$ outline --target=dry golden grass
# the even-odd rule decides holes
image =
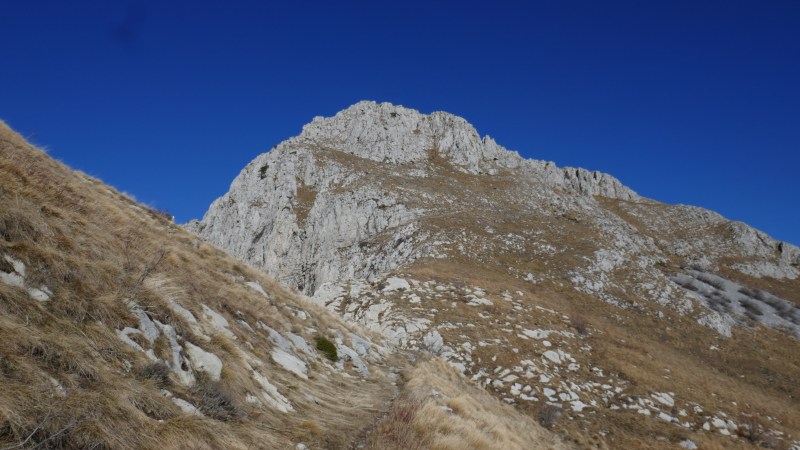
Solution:
[[[632,385],[631,393],[642,396],[654,391],[675,391],[678,398],[700,403],[709,411],[774,417],[769,426],[786,433],[793,439],[800,439],[800,394],[796,381],[800,375],[800,345],[797,340],[761,326],[751,329],[735,328],[733,338],[725,339],[688,317],[655,305],[629,292],[611,292],[617,298],[632,307],[624,310],[573,290],[568,273],[585,265],[606,238],[591,222],[577,214],[537,214],[519,204],[527,193],[543,188],[503,174],[490,177],[460,173],[433,153],[430,161],[416,164],[437,168],[425,178],[408,177],[401,168],[394,173],[371,162],[338,153],[332,156],[339,164],[369,173],[369,182],[376,182],[404,197],[409,205],[423,207],[428,211],[420,221],[421,234],[470,237],[464,244],[467,250],[443,249],[446,258],[416,260],[402,269],[414,279],[480,286],[494,296],[504,291],[523,291],[530,302],[569,316],[568,325],[593,347],[589,359],[580,360],[583,367],[596,365],[620,376]],[[598,431],[608,432],[605,441],[613,448],[672,448],[680,439],[691,438],[707,447],[748,448],[747,439],[735,440],[716,434],[710,436],[625,412],[601,411],[584,421],[559,421],[556,430],[591,447]],[[652,201],[633,203],[597,197],[599,204],[657,243],[666,229],[672,230],[667,239],[693,240],[699,235],[715,237],[724,242],[730,230],[724,225],[705,229],[685,228],[675,207]],[[472,342],[491,335],[504,341],[505,352],[473,353],[473,359],[495,358],[493,366],[511,367],[521,359],[506,350],[526,343],[492,332],[497,323],[479,319],[476,309],[458,307],[438,315],[432,320],[469,324],[472,328],[441,332],[447,343],[467,334]],[[746,261],[739,259],[720,260],[722,275],[745,285],[760,288],[792,301],[800,302],[800,280],[756,279],[725,267]],[[559,246],[558,255],[536,255],[528,249],[479,248],[478,244],[496,239],[486,229],[490,226],[498,236],[507,233],[518,235],[534,229],[538,240]],[[541,328],[560,327],[558,323],[516,317],[508,304],[499,302],[479,309],[495,318],[507,318],[512,325],[526,322]],[[450,199],[458,208],[447,207],[437,216],[437,204],[425,203],[423,192]],[[561,277],[533,284],[521,281],[517,274],[561,273]],[[657,267],[672,276],[686,262],[676,257]],[[636,277],[636,269],[624,267],[612,275],[623,283]],[[670,222],[659,229],[639,219],[640,215]],[[413,317],[421,315],[400,301],[392,306]],[[518,408],[535,416],[540,408],[521,403]],[[449,301],[435,306],[443,311]]]
[[[753,439],[744,436],[736,440],[655,421],[631,412],[601,410],[585,420],[555,422],[552,434],[537,424],[539,405],[508,406],[469,383],[444,363],[431,360],[405,372],[406,382],[389,408],[393,386],[379,366],[368,381],[342,377],[323,358],[310,362],[308,382],[274,366],[268,356],[273,344],[261,333],[252,334],[235,324],[240,317],[253,327],[258,319],[282,333],[297,332],[313,345],[315,336],[357,330],[270,281],[257,271],[187,233],[155,212],[95,179],[70,170],[34,148],[0,122],[0,252],[25,262],[29,286],[47,286],[54,294],[49,303],[34,302],[24,290],[0,284],[0,448],[22,443],[60,448],[290,448],[302,440],[312,448],[346,448],[372,430],[366,439],[367,448],[605,448],[671,448],[687,437],[707,448],[751,448]],[[597,249],[597,235],[579,216],[541,217],[522,213],[500,195],[489,213],[466,201],[464,210],[430,218],[424,225],[427,232],[461,228],[481,237],[489,224],[500,233],[532,229],[541,230],[545,239],[568,248],[558,259],[532,258],[526,252],[504,252],[486,262],[458,256],[447,260],[420,260],[408,271],[416,278],[479,285],[492,295],[520,289],[527,301],[569,315],[567,321],[525,317],[525,326],[576,330],[592,349],[580,370],[596,365],[630,382],[631,394],[644,395],[653,391],[674,391],[677,398],[697,401],[710,411],[725,410],[737,415],[776,418],[768,424],[797,438],[800,433],[798,342],[775,331],[737,329],[728,341],[690,320],[664,309],[660,320],[640,309],[619,309],[572,290],[567,280],[529,284],[511,275],[508,266],[538,274],[558,264],[575,268]],[[155,320],[170,324],[187,340],[219,356],[223,362],[222,387],[202,378],[195,389],[183,388],[150,361],[117,338],[115,330],[137,324],[125,301],[133,300]],[[440,175],[416,180],[386,172],[381,165],[342,153],[334,155],[342,165],[352,164],[371,172],[397,190],[435,190],[452,196],[480,198],[489,191],[509,189],[512,178],[488,178],[450,170],[436,157],[426,164],[444,165]],[[243,351],[265,362],[261,370],[294,405],[296,413],[284,414],[248,405],[245,394],[258,390],[244,362]],[[203,303],[225,315],[238,339],[217,335],[207,343],[168,304],[175,300],[200,318]],[[470,333],[475,341],[496,331],[497,325],[476,319],[475,309],[458,308],[437,319],[475,324],[474,329],[441,332],[449,343],[452,333]],[[159,391],[163,387],[197,405],[223,406],[216,419],[185,415]],[[743,281],[797,301],[796,285],[739,277]],[[496,358],[496,364],[509,367],[520,360],[515,355],[486,348],[475,352],[475,360]],[[302,217],[313,202],[314,191],[308,186],[299,193],[297,209]],[[516,314],[507,303],[480,308],[496,318]],[[242,284],[257,280],[267,292],[268,299]],[[160,357],[166,356],[166,341],[158,340],[153,348]],[[294,316],[296,308],[311,313],[305,322]],[[386,362],[400,368],[407,364],[398,358]],[[506,348],[526,345],[512,337]],[[0,256],[0,270],[10,271],[9,264]],[[632,214],[624,218],[641,229]],[[386,418],[371,426],[384,411]]]
[[[298,186],[297,191],[297,195],[295,199],[294,210],[299,226],[303,227],[307,219],[309,213],[314,204],[317,194],[313,187],[303,184],[302,180],[297,179]]]
[[[0,253],[20,260],[26,265],[26,286],[45,286],[54,294],[48,302],[32,301],[26,290],[0,283],[0,448],[22,444],[52,448],[288,448],[301,441],[315,448],[346,448],[372,422],[390,396],[389,381],[376,365],[368,381],[344,376],[321,359],[309,360],[309,380],[301,379],[270,362],[271,343],[264,332],[251,332],[236,323],[241,318],[253,329],[259,320],[284,334],[291,329],[312,343],[315,334],[361,332],[277,285],[257,271],[197,239],[155,212],[95,179],[69,169],[31,146],[0,122]],[[185,387],[115,335],[115,331],[138,323],[127,305],[137,303],[151,319],[173,325],[181,337],[219,356],[224,366],[220,384],[200,378],[194,388]],[[258,358],[264,365],[259,369],[292,403],[296,412],[287,414],[245,402],[246,394],[260,391],[244,358]],[[217,334],[208,342],[194,332],[192,325],[168,306],[173,300],[201,318],[203,303],[226,317],[237,340]],[[187,416],[159,391],[164,388],[206,410],[206,417]],[[168,344],[163,336],[152,347],[161,359],[169,355]],[[267,298],[243,284],[247,281],[258,281],[268,294]],[[307,311],[309,318],[301,321],[294,311]],[[11,270],[3,257],[2,271]]]
[[[503,403],[470,383],[455,369],[438,358],[417,365],[406,373],[407,381],[386,417],[375,428],[367,439],[366,449],[424,449],[450,450],[473,449],[567,449],[572,447],[563,443],[558,436],[544,429],[530,417]]]

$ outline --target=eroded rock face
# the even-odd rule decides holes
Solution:
[[[699,302],[671,279],[685,265],[711,272],[734,270],[746,277],[796,280],[800,274],[800,249],[772,239],[766,234],[702,208],[665,205],[640,197],[610,175],[573,168],[557,168],[553,163],[524,159],[477,132],[466,120],[440,111],[429,115],[387,103],[361,102],[329,118],[316,118],[299,134],[253,160],[233,182],[229,192],[214,202],[203,219],[187,225],[200,236],[311,296],[327,283],[343,280],[375,281],[395,269],[410,266],[416,259],[468,260],[482,264],[503,263],[510,276],[534,283],[549,280],[617,306],[639,308],[644,301],[684,313],[695,311],[702,323],[725,331],[731,321]],[[382,305],[375,305],[371,311],[377,315]],[[389,279],[386,289],[395,288]]]
[[[683,336],[713,336],[715,344],[696,348],[698,353],[719,351],[718,342],[732,342],[740,330],[760,324],[796,337],[800,309],[794,307],[800,272],[800,249],[702,208],[663,204],[640,197],[609,175],[524,159],[483,137],[462,119],[443,113],[425,115],[401,107],[364,101],[330,118],[316,118],[302,133],[252,161],[235,180],[228,193],[213,204],[202,221],[187,225],[201,236],[308,294],[314,302],[379,335],[382,348],[435,354],[504,401],[527,411],[542,404],[557,405],[567,419],[584,420],[588,415],[636,413],[683,428],[730,434],[731,425],[719,418],[729,413],[708,409],[700,399],[633,383],[613,367],[595,359],[591,339],[604,333],[580,315],[585,305],[603,301],[602,310],[625,329],[645,319],[668,330],[680,329]],[[302,380],[306,367],[281,353],[292,348],[297,359],[315,352],[290,333],[284,337],[262,323],[275,347],[271,361]],[[359,338],[335,338],[340,368],[348,368],[367,378],[370,354]]]
[[[428,211],[381,183],[375,183],[371,173],[373,165],[385,170],[404,169],[413,177],[429,177],[431,161],[445,161],[448,170],[466,174],[494,174],[511,171],[521,177],[561,188],[578,195],[601,195],[636,201],[639,196],[609,175],[578,169],[556,167],[553,163],[523,159],[517,153],[500,147],[489,136],[483,137],[464,119],[442,112],[425,115],[413,110],[385,103],[361,102],[329,118],[316,117],[297,137],[288,140],[252,161],[233,182],[229,192],[212,204],[202,221],[192,221],[186,226],[205,239],[254,264],[289,285],[311,294],[324,282],[345,278],[372,279],[375,275],[397,267],[415,256],[416,220]]]
[[[393,267],[411,252],[410,245],[395,245],[388,251],[367,256],[359,252],[358,244],[369,237],[387,231],[398,240],[410,231],[408,227],[420,213],[398,202],[393,194],[366,185],[343,193],[336,188],[350,176],[336,164],[320,166],[313,151],[284,144],[276,150],[258,157],[236,178],[228,194],[214,202],[202,222],[194,222],[188,226],[203,237],[239,257],[258,266],[287,284],[307,292],[312,292],[321,280],[337,279],[341,277],[367,277],[373,273]]]

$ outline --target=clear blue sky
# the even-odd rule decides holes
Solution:
[[[610,1],[470,2],[396,1],[256,2],[234,1],[29,1],[5,2],[0,15],[0,41],[4,46],[0,69],[0,117],[58,159],[99,178],[153,206],[172,212],[180,223],[203,214],[209,203],[224,192],[241,168],[255,156],[296,133],[315,115],[330,115],[362,99],[393,102],[428,112],[442,109],[467,118],[483,133],[525,156],[609,172],[640,193],[664,202],[700,205],[761,228],[776,237],[800,245],[800,1]]]

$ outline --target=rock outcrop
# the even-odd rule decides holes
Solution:
[[[572,168],[559,168],[551,162],[526,159],[502,147],[489,137],[482,137],[466,120],[440,111],[429,115],[387,103],[361,102],[329,118],[316,117],[301,133],[253,160],[234,180],[229,191],[210,206],[202,221],[191,221],[187,227],[208,241],[257,266],[291,286],[311,296],[323,283],[345,279],[369,280],[420,257],[437,257],[454,240],[429,224],[444,216],[469,209],[500,215],[532,214],[544,217],[564,217],[581,221],[603,237],[596,251],[583,256],[592,263],[563,268],[577,289],[611,302],[623,303],[608,292],[617,289],[607,275],[625,265],[625,261],[640,260],[642,285],[655,283],[648,296],[659,302],[685,303],[678,290],[653,264],[670,260],[711,270],[720,269],[719,261],[726,260],[726,266],[748,276],[795,280],[800,273],[800,250],[787,243],[779,242],[744,224],[732,222],[701,208],[662,205],[642,198],[608,174]],[[459,190],[465,183],[471,183],[476,189]],[[480,185],[493,187],[481,192]]]
[[[315,448],[347,448],[381,415],[381,405],[391,400],[396,368],[393,356],[373,341],[375,337],[314,305],[222,251],[207,244],[155,212],[86,174],[72,171],[30,145],[0,121],[0,337],[0,448],[294,448],[299,445]],[[358,364],[344,364],[317,351],[313,343],[322,339],[334,341],[340,355],[353,351]],[[301,433],[302,423],[314,423],[314,433]]]
[[[414,110],[385,103],[361,102],[329,118],[316,117],[299,135],[284,142],[252,161],[234,180],[228,193],[214,202],[202,220],[189,222],[187,228],[238,257],[254,264],[289,285],[311,294],[324,282],[346,278],[370,279],[411,259],[416,255],[411,237],[417,230],[417,219],[430,211],[399,195],[396,189],[377,181],[370,168],[391,172],[401,170],[413,178],[424,178],[441,169],[436,163],[444,164],[456,174],[491,176],[504,173],[577,195],[598,195],[633,201],[640,200],[639,196],[610,175],[574,168],[557,168],[553,163],[521,158],[518,153],[504,149],[488,136],[483,137],[464,119],[441,111],[426,115]],[[364,243],[377,237],[381,242],[365,251]]]

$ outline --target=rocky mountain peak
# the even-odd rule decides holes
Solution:
[[[387,103],[378,103],[371,101],[361,101],[329,118],[317,117],[303,128],[299,141],[338,149],[360,157],[387,163],[399,164],[427,160],[433,157],[444,158],[464,171],[471,173],[490,172],[500,168],[517,168],[522,160],[518,153],[504,149],[488,136],[481,137],[475,128],[463,118],[444,112],[424,114],[412,109]]]
[[[503,400],[526,412],[555,404],[569,421],[599,420],[627,430],[631,416],[649,417],[647,426],[665,426],[663,430],[695,430],[699,439],[730,436],[752,423],[752,411],[737,417],[728,405],[762,402],[764,412],[793,388],[796,369],[779,362],[794,357],[800,337],[800,249],[703,208],[664,204],[641,197],[610,175],[523,158],[480,135],[466,120],[446,113],[424,113],[387,103],[361,102],[329,118],[316,118],[298,135],[253,160],[235,179],[229,192],[214,202],[203,219],[188,226],[199,235],[310,296],[316,303],[384,337],[387,347],[434,353]],[[681,389],[701,378],[715,379],[723,369],[725,378],[740,383],[720,402],[721,390]],[[775,353],[771,363],[751,358],[768,346]],[[769,371],[786,375],[763,378],[765,363]],[[651,427],[639,442],[652,442]],[[746,399],[740,394],[751,389],[758,393]],[[638,443],[613,448],[640,448]],[[696,448],[692,440],[684,448]]]
[[[191,230],[312,297],[294,295],[246,264],[184,232],[160,214],[88,176],[68,170],[0,124],[0,333],[0,406],[0,447],[116,448],[121,441],[142,448],[246,448],[257,442],[271,448],[387,448],[384,442],[431,442],[431,448],[568,448],[534,419],[585,448],[799,448],[797,357],[800,352],[800,249],[702,208],[663,204],[639,197],[607,175],[523,159],[497,147],[498,156],[465,120],[441,112],[428,115],[386,104],[362,103],[329,119],[317,119],[300,134],[253,160]],[[397,440],[397,420],[414,432]]]
[[[188,228],[239,257],[253,263],[284,282],[311,294],[325,281],[349,277],[368,278],[416,257],[421,251],[416,242],[422,235],[411,237],[418,228],[418,219],[446,205],[474,203],[473,208],[485,208],[499,199],[530,203],[532,191],[552,197],[554,205],[563,203],[555,191],[586,200],[596,195],[638,202],[639,196],[610,175],[573,168],[558,168],[554,163],[522,158],[517,152],[506,150],[489,137],[483,137],[464,119],[445,112],[426,114],[402,106],[365,101],[356,104],[328,118],[317,117],[302,129],[301,134],[256,157],[234,180],[228,193],[214,202],[202,221],[189,222]],[[499,181],[505,182],[513,178],[514,192],[485,191],[484,187]],[[466,182],[476,189],[474,198],[462,199],[464,192],[449,193],[450,187]],[[381,235],[382,248],[364,252],[366,243]]]
[[[304,126],[300,135],[285,142],[277,148],[305,148],[337,150],[362,158],[383,163],[396,164],[416,163],[437,160],[449,162],[454,169],[464,173],[494,175],[508,170],[518,171],[528,178],[586,195],[596,195],[633,201],[641,199],[634,191],[612,176],[601,172],[569,167],[558,168],[553,162],[522,158],[517,151],[509,150],[499,145],[488,135],[481,137],[477,130],[465,119],[446,112],[421,113],[416,110],[383,102],[361,101],[329,118],[315,117],[312,122]]]

